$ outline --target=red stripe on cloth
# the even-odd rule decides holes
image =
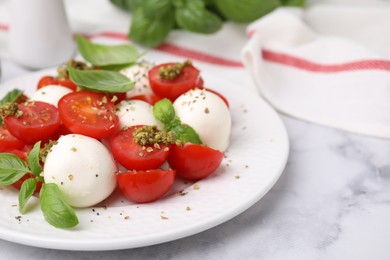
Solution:
[[[316,63],[300,58],[292,56],[287,54],[279,53],[267,50],[262,50],[261,54],[264,60],[277,63],[288,66],[291,66],[300,69],[315,72],[331,73],[338,72],[350,71],[359,70],[383,70],[390,71],[390,60],[375,60],[377,59],[355,61],[346,63],[336,64],[328,64],[328,65]]]
[[[0,30],[4,31],[8,31],[9,30],[9,26],[5,24],[0,24]]]
[[[236,61],[223,58],[212,55],[197,51],[184,48],[173,44],[167,43],[165,43],[154,49],[165,52],[190,59],[192,59],[212,64],[233,67],[243,67],[242,63],[240,61]]]

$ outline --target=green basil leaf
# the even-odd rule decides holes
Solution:
[[[76,40],[79,52],[87,62],[100,67],[112,65],[129,65],[136,62],[141,55],[135,47],[129,44],[115,45],[109,45],[97,44],[93,43],[84,37],[80,35],[76,35]]]
[[[143,4],[144,0],[110,0],[113,4],[122,9],[128,11],[133,11],[137,9],[137,8]]]
[[[202,142],[199,136],[196,132],[192,127],[185,124],[181,124],[181,125],[175,127],[171,130],[175,133],[176,138],[184,143],[191,143],[198,144],[202,144]]]
[[[40,177],[40,173],[42,172],[42,168],[40,164],[40,157],[39,159],[40,148],[41,142],[40,141],[36,143],[35,143],[32,150],[29,152],[28,157],[28,164],[30,168],[32,173],[38,177]]]
[[[175,111],[172,102],[168,99],[164,98],[156,103],[153,107],[153,113],[154,117],[165,125],[167,125],[171,123],[175,118]],[[169,130],[171,129],[166,129]]]
[[[0,153],[0,185],[10,185],[14,183],[23,177],[26,173],[30,172],[29,168],[28,168],[26,163],[15,155],[14,154],[4,153]]]
[[[306,0],[282,0],[282,4],[286,6],[290,6],[303,7],[306,5]]]
[[[266,14],[270,12],[281,5],[280,0],[239,0],[241,1],[233,0],[215,0],[215,3],[223,15],[230,20],[237,22],[244,23],[248,23],[256,20]]]
[[[223,23],[222,22],[221,18],[217,15],[209,11],[203,6],[195,3],[192,5],[191,2],[184,7],[178,8],[175,11],[175,20],[179,27],[193,32],[200,33],[209,34],[214,33],[221,29]]]
[[[168,14],[172,9],[171,1],[169,0],[145,0],[142,6],[143,6],[145,15],[146,16],[153,19],[159,19]]]
[[[6,103],[12,103],[16,101],[23,93],[24,92],[18,89],[14,89],[14,90],[8,92],[0,101],[0,106],[4,105]]]
[[[78,70],[67,66],[67,70],[72,81],[79,87],[93,91],[100,92],[126,92],[132,89],[135,83],[130,81],[128,77],[120,73],[115,71],[97,70]]]
[[[167,37],[169,33],[174,27],[175,23],[174,18],[171,11],[167,14],[157,19],[150,18],[145,15],[144,7],[139,7],[132,15],[132,21],[129,34],[129,39],[139,44],[144,45],[148,47],[154,47],[162,43]]]
[[[65,201],[61,192],[56,184],[52,183],[46,183],[48,184],[43,184],[40,193],[40,197],[41,209],[47,222],[52,225],[58,228],[70,228],[75,226],[78,224],[78,220],[73,208]]]
[[[30,178],[26,180],[25,180],[22,185],[19,192],[19,198],[18,196],[19,204],[19,209],[20,213],[24,214],[24,209],[28,201],[34,193],[35,190],[37,185],[37,179],[35,178]]]

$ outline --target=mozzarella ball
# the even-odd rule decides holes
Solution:
[[[64,135],[58,139],[57,144],[53,145],[46,158],[44,166],[44,179],[46,183],[53,183],[57,184],[63,195],[65,200],[73,207],[87,207],[92,206],[104,200],[112,193],[116,186],[116,178],[117,166],[112,156],[106,147],[96,139],[81,135],[76,134]]]
[[[153,64],[149,62],[145,61],[141,61],[141,62],[121,70],[120,73],[121,73],[129,78],[130,80],[135,82],[134,88],[131,90],[127,92],[127,97],[130,98],[134,96],[143,95],[148,95],[153,94],[153,92],[150,86],[148,74],[148,72],[153,66]]]
[[[176,114],[180,119],[182,123],[187,124],[193,128],[198,134],[203,143],[204,144],[212,148],[223,152],[228,148],[231,130],[231,117],[229,109],[222,99],[215,94],[206,90],[195,89],[187,92],[178,97],[173,104],[175,109]]]
[[[40,89],[39,89],[32,95],[31,100],[45,102],[53,105],[57,108],[58,102],[64,95],[65,95],[73,91],[71,89],[58,85],[48,85],[44,87]]]
[[[156,125],[160,127],[161,123],[154,117],[153,112],[153,106],[146,102],[139,100],[129,100],[125,101],[121,101],[117,106],[117,115],[119,119],[120,128],[133,126],[136,125]]]

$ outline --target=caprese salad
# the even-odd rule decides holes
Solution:
[[[72,61],[58,69],[58,75],[48,75],[41,78],[33,95],[26,97],[22,91],[15,89],[0,100],[0,185],[12,185],[19,189],[19,211],[24,214],[26,203],[35,193],[40,199],[41,208],[46,220],[55,227],[68,228],[79,224],[73,208],[93,206],[110,196],[116,187],[130,200],[137,203],[147,203],[157,200],[170,190],[176,177],[192,180],[199,180],[207,177],[218,168],[229,145],[231,119],[228,102],[222,95],[205,87],[200,71],[189,61],[159,64],[155,65],[147,61],[139,61],[140,54],[130,45],[107,46],[93,43],[81,36],[76,36],[79,50],[86,62]]]

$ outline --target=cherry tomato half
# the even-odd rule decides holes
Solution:
[[[198,180],[206,177],[216,170],[220,164],[223,158],[223,153],[219,151],[206,146],[195,144],[189,143],[184,144],[186,145],[180,146],[175,145],[171,147],[171,152],[168,158],[168,162],[171,168],[177,170],[177,175],[183,178],[190,180]]]
[[[148,72],[150,84],[153,91],[156,95],[161,97],[170,99],[173,102],[177,97],[191,89],[203,86],[203,81],[200,76],[200,71],[193,66],[192,65],[184,66],[179,76],[174,79],[170,80],[162,79],[159,74],[160,67],[165,66],[170,66],[176,63],[164,63],[166,64],[161,64],[154,67]]]
[[[36,101],[32,101],[24,104],[18,104],[19,111],[22,111],[22,115],[20,117],[12,116],[8,116],[4,118],[4,125],[12,135],[28,144],[34,143],[41,140],[45,139],[49,137],[56,131],[59,126],[60,122],[58,111],[56,107],[50,104],[44,102]]]
[[[169,154],[170,146],[163,144],[159,144],[158,146],[150,145],[142,146],[134,142],[133,135],[134,130],[143,126],[133,126],[127,129],[124,129],[115,134],[110,140],[110,144],[113,156],[118,162],[126,168],[130,170],[146,170],[159,168],[166,160]]]
[[[122,173],[117,174],[117,180],[118,186],[123,195],[127,198],[137,203],[145,203],[155,201],[161,197],[170,189],[173,184],[175,177],[175,170],[167,170],[153,169],[155,170],[141,171],[133,171]]]
[[[25,143],[17,138],[10,134],[8,130],[2,126],[0,126],[0,152],[5,152],[11,149],[20,149],[24,147]]]
[[[68,88],[74,91],[77,89],[77,85],[72,82],[69,78],[63,79],[58,79],[54,77],[50,76],[45,76],[41,78],[37,85],[37,89],[39,89],[45,86],[52,85],[60,85]]]
[[[139,100],[144,101],[148,103],[153,106],[156,103],[162,99],[163,98],[161,98],[156,95],[150,94],[148,95],[139,95],[131,97],[130,100]]]
[[[107,96],[101,93],[97,93],[88,91],[79,91],[77,92],[72,92],[62,97],[58,102],[58,106],[60,117],[63,123],[71,132],[88,136],[98,139],[106,138],[116,132],[119,126],[119,120],[115,113],[115,104],[108,99]]]

